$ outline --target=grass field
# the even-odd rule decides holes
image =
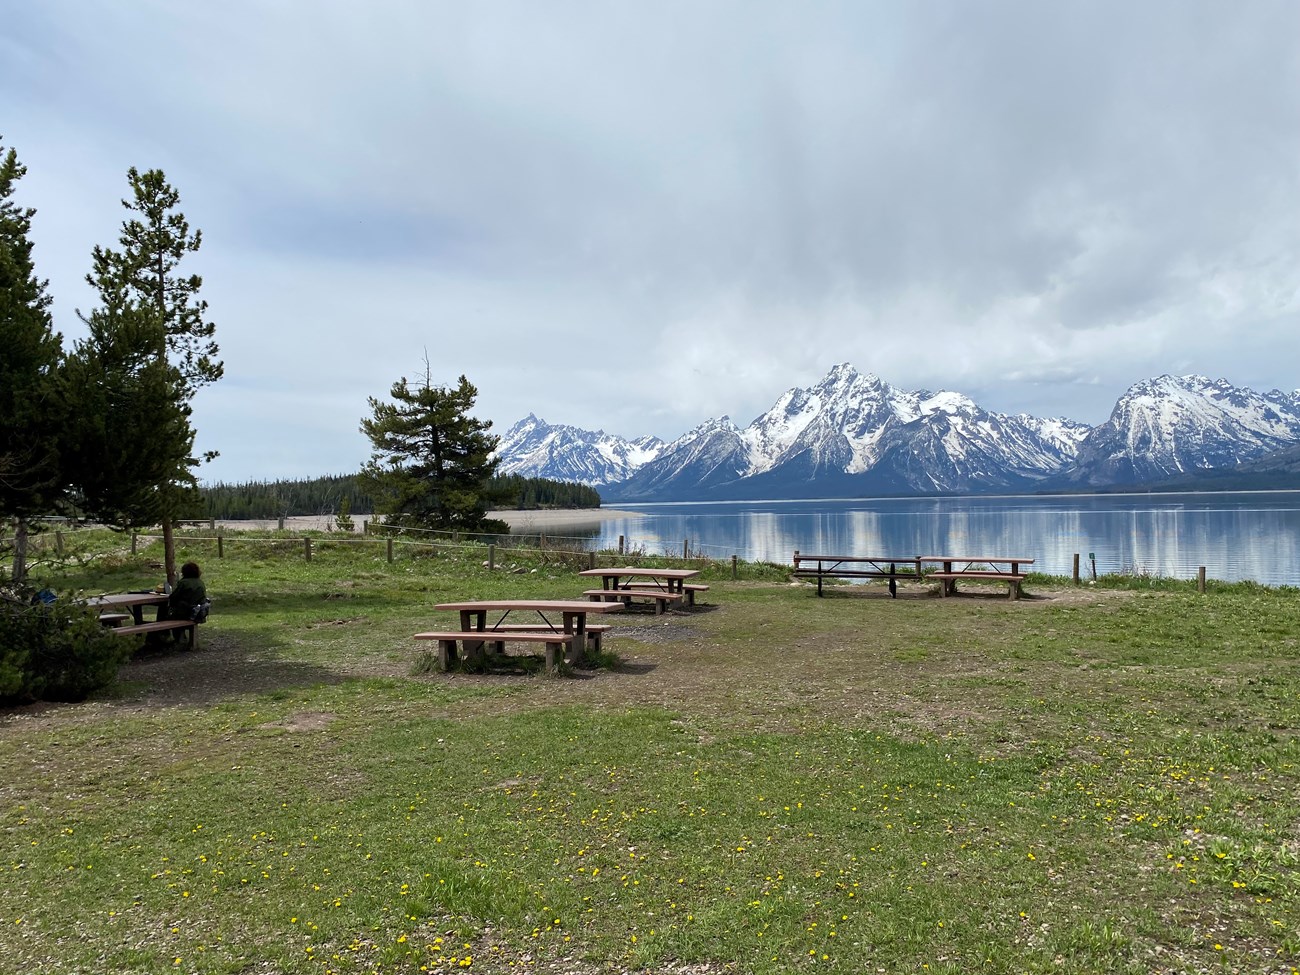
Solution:
[[[382,554],[322,541],[307,564],[299,542],[194,547],[215,605],[196,652],[146,653],[124,668],[119,687],[86,703],[0,709],[0,973],[604,972],[1211,972],[1292,973],[1300,969],[1300,592],[1238,585],[1193,586],[1137,580],[1084,588],[1032,577],[1024,601],[981,596],[941,600],[913,585],[890,601],[879,586],[852,587],[821,600],[773,566],[710,569],[706,605],[658,617],[640,611],[609,617],[605,667],[552,678],[522,669],[477,675],[417,673],[416,630],[451,621],[428,608],[452,597],[571,596],[586,587],[563,560],[518,560],[489,573],[473,548],[388,563]],[[97,556],[39,570],[62,591],[118,591],[158,582],[157,550],[118,554],[114,539]]]

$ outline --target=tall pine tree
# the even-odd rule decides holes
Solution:
[[[200,249],[201,232],[191,232],[186,216],[178,210],[179,193],[167,182],[162,170],[139,171],[133,167],[127,172],[133,196],[121,202],[134,215],[123,221],[118,250],[94,247],[93,266],[87,280],[100,294],[104,315],[101,324],[108,328],[141,315],[151,319],[156,359],[171,368],[177,403],[184,406],[183,419],[191,446],[193,439],[188,405],[199,389],[222,378],[223,366],[218,357],[214,323],[206,321],[207,303],[198,296],[203,280],[197,275],[182,275],[177,269],[185,256]],[[187,456],[186,461],[158,484],[160,512],[168,582],[176,582],[173,524],[191,498],[192,469],[199,461]],[[209,460],[216,454],[209,453],[202,459]]]
[[[478,392],[462,374],[455,389],[432,385],[427,362],[423,382],[413,385],[404,377],[390,388],[391,403],[369,398],[373,416],[362,420],[360,429],[372,442],[373,455],[361,471],[362,482],[376,497],[376,512],[398,518],[403,524],[433,529],[474,531],[482,528],[489,503],[488,484],[497,464],[491,455],[499,439],[487,432],[492,424],[469,416]]]
[[[153,526],[199,503],[192,453],[194,434],[189,422],[190,408],[183,398],[180,372],[157,354],[161,325],[149,311],[133,305],[97,309],[86,319],[90,335],[77,343],[62,371],[66,398],[77,407],[68,411],[68,434],[77,445],[77,471],[74,481],[80,493],[78,503],[101,520],[124,529]]]
[[[55,375],[62,358],[61,336],[53,330],[46,282],[36,277],[29,234],[35,210],[18,206],[12,199],[18,182],[26,172],[14,150],[0,147],[0,518],[12,522],[14,531],[11,579],[21,584],[26,577],[26,538],[30,518],[55,511],[64,495],[58,443],[62,427],[55,397]]]

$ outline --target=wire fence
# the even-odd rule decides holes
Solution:
[[[452,555],[481,559],[491,569],[501,561],[525,558],[546,564],[560,562],[589,568],[648,559],[668,558],[702,567],[731,563],[734,575],[739,560],[737,555],[710,555],[686,539],[679,550],[653,552],[649,543],[635,544],[620,535],[616,545],[600,548],[594,535],[478,533],[427,529],[388,524],[365,523],[361,532],[333,530],[283,531],[276,529],[230,528],[203,521],[186,523],[175,532],[176,541],[192,551],[196,546],[207,547],[217,559],[223,559],[230,547],[259,547],[282,555],[299,556],[309,562],[326,551],[353,551],[360,557],[380,557],[391,563],[400,559]],[[52,527],[28,535],[28,558],[77,556],[79,535],[105,531],[104,526],[88,525]],[[164,537],[160,530],[122,532],[122,547],[135,557]]]

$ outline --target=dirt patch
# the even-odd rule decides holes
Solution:
[[[620,663],[611,669],[577,669],[570,678],[550,679],[536,668],[483,675],[459,673],[412,676],[409,658],[361,653],[344,666],[280,659],[246,649],[218,629],[206,630],[197,650],[177,650],[139,656],[123,667],[114,696],[75,704],[46,704],[0,709],[0,726],[33,728],[91,722],[112,711],[138,713],[154,709],[206,706],[234,696],[338,683],[357,677],[378,676],[434,682],[487,682],[492,686],[522,685],[524,693],[459,701],[455,718],[565,704],[595,708],[660,707],[690,715],[691,724],[719,720],[770,727],[798,727],[807,721],[872,720],[891,714],[902,726],[951,726],[980,718],[980,701],[932,683],[939,672],[973,682],[1004,678],[1002,661],[980,654],[965,657],[957,646],[939,662],[937,653],[908,657],[908,648],[882,645],[877,633],[821,633],[774,646],[765,640],[735,641],[727,621],[734,608],[722,601],[638,619],[621,618],[606,636],[606,647]],[[988,600],[963,595],[944,601],[954,605],[1005,606],[1007,612],[1022,613],[1059,603],[1107,603],[1132,598],[1131,592],[1068,587],[1038,591],[1014,604],[1003,594]],[[883,587],[841,587],[824,598],[828,611],[840,600],[890,600]],[[275,725],[293,733],[325,728],[333,718],[325,712],[301,712]],[[360,617],[343,617],[310,623],[307,628],[352,626]],[[900,592],[900,598],[937,600],[932,589]],[[743,673],[761,674],[761,679],[737,681]],[[899,682],[899,673],[914,675],[914,680]]]

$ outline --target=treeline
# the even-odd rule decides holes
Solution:
[[[579,483],[555,481],[541,478],[527,478],[515,475],[493,477],[489,483],[489,493],[496,507],[520,510],[531,510],[545,508],[595,508],[601,506],[600,494],[592,487]]]
[[[352,514],[372,514],[375,510],[375,499],[357,475],[335,475],[299,480],[254,481],[237,484],[220,482],[198,488],[203,500],[202,516],[222,520],[265,519],[284,517],[332,515],[346,508]],[[510,475],[494,477],[489,481],[488,492],[494,507],[511,509],[570,508],[599,507],[601,500],[598,491],[586,485]]]
[[[368,514],[374,512],[374,500],[361,485],[357,475],[336,475],[300,480],[252,481],[239,484],[218,483],[200,486],[199,490],[204,502],[203,516],[223,520],[264,519],[299,516],[331,515],[339,512],[346,498],[351,512]]]

